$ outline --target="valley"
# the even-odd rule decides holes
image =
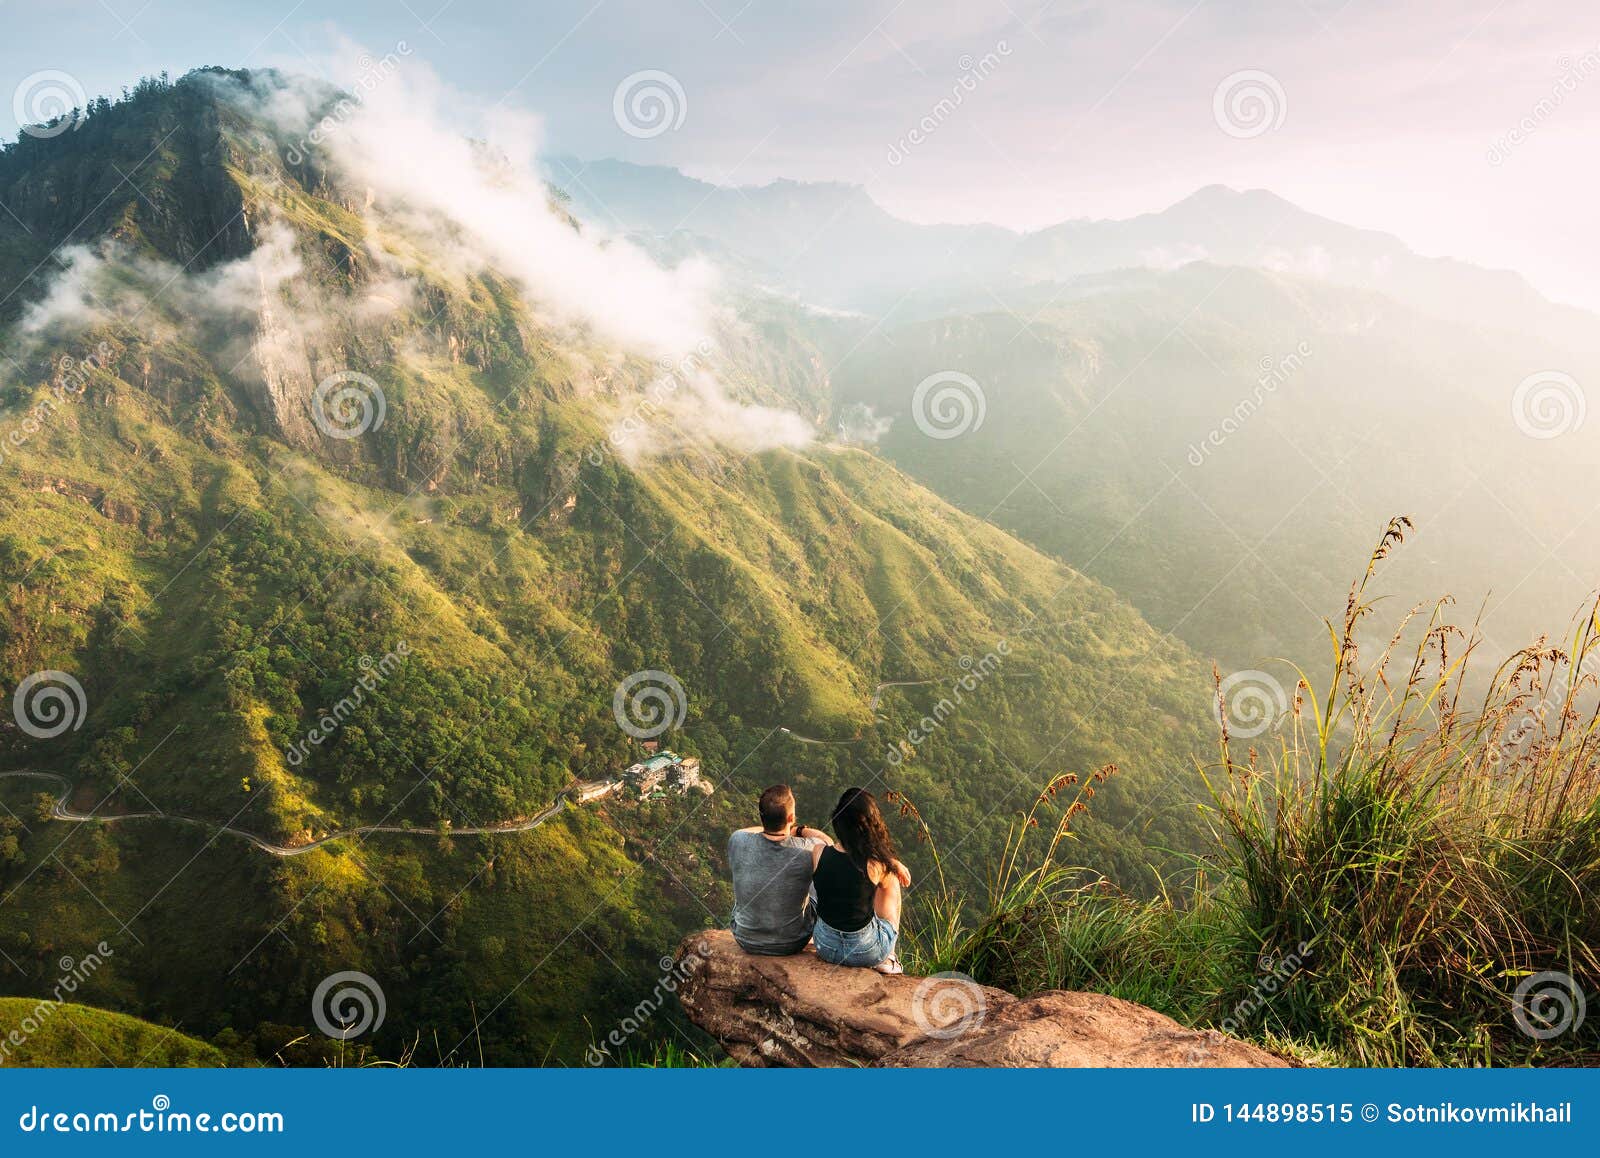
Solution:
[[[0,349],[0,665],[14,708],[0,736],[0,994],[34,993],[84,944],[117,948],[82,1000],[176,1028],[232,1058],[316,1060],[308,1000],[323,979],[354,970],[382,986],[390,1017],[369,1043],[376,1056],[443,1065],[575,1064],[602,1026],[631,1010],[683,933],[725,923],[730,900],[722,849],[768,783],[788,782],[813,818],[851,784],[897,802],[888,821],[917,879],[979,899],[1004,865],[1060,849],[1067,881],[1125,908],[1182,895],[1216,868],[1218,693],[1251,676],[1271,710],[1243,740],[1279,741],[1302,666],[1320,664],[1350,580],[1396,513],[1414,515],[1417,545],[1385,572],[1401,603],[1458,590],[1500,655],[1565,625],[1600,566],[1584,491],[1596,427],[1542,437],[1510,404],[1518,383],[1551,366],[1585,379],[1600,371],[1600,329],[1508,276],[1413,254],[1395,239],[1338,226],[1261,192],[1206,188],[1161,214],[1028,232],[898,222],[853,187],[792,182],[732,191],[659,169],[565,161],[533,174],[398,87],[352,109],[329,84],[271,70],[204,69],[99,102],[72,132],[0,149]]]

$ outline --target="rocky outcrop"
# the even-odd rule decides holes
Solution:
[[[40,493],[53,494],[80,500],[114,523],[138,529],[148,536],[161,525],[160,512],[143,509],[124,499],[108,494],[103,488],[77,480],[33,471],[18,471],[18,478],[24,485]]]
[[[1280,1067],[1289,1063],[1255,1046],[1214,1031],[1196,1031],[1139,1004],[1103,994],[1051,990],[1006,1005],[957,1034],[931,1034],[877,1060],[877,1065],[901,1067],[1090,1067],[1239,1068]]]
[[[690,1019],[714,1036],[734,1059],[751,1066],[840,1066],[872,1063],[929,1035],[956,1030],[974,1011],[997,1010],[1017,999],[1008,993],[957,979],[921,979],[885,976],[872,970],[826,966],[811,952],[785,957],[761,957],[745,954],[724,930],[692,936],[679,948],[679,960],[686,977],[677,994]]]
[[[1214,1031],[1194,1031],[1144,1006],[1101,994],[1052,991],[1021,999],[954,973],[928,977],[886,976],[871,970],[824,965],[812,951],[789,957],[758,957],[743,953],[725,930],[688,937],[677,951],[683,981],[677,993],[691,1020],[714,1036],[739,1063],[750,1066],[1041,1067],[1275,1067],[1289,1064],[1277,1056]]]

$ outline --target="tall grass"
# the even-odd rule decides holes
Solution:
[[[1128,896],[1060,857],[1094,786],[1058,776],[1020,819],[984,898],[975,904],[945,893],[918,904],[908,925],[910,954],[919,970],[958,969],[1016,992],[1055,987],[1103,990],[1151,1005],[1191,1024],[1216,1026],[1318,1059],[1365,1065],[1571,1063],[1600,1057],[1600,1018],[1579,1020],[1586,992],[1600,996],[1600,701],[1600,604],[1590,607],[1562,647],[1542,640],[1508,658],[1484,678],[1468,678],[1483,641],[1477,627],[1451,624],[1449,599],[1405,614],[1389,635],[1369,639],[1376,601],[1367,593],[1380,564],[1403,540],[1410,521],[1396,518],[1386,529],[1337,622],[1328,621],[1331,666],[1322,691],[1299,669],[1285,710],[1259,748],[1239,749],[1219,687],[1219,758],[1201,769],[1218,845],[1180,890],[1149,901]],[[1046,845],[1036,833],[1043,815],[1056,825]],[[1075,785],[1078,793],[1064,806],[1057,796]]]

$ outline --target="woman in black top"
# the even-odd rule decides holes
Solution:
[[[898,973],[902,971],[895,951],[900,921],[902,888],[910,884],[909,874],[896,856],[894,844],[873,796],[861,788],[846,789],[831,815],[837,847],[819,845],[813,853],[817,919],[813,934],[819,958],[833,964],[878,968],[881,972]]]

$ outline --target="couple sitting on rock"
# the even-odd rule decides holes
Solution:
[[[736,942],[750,954],[780,956],[801,952],[814,940],[819,959],[832,964],[871,967],[888,974],[902,971],[896,952],[901,910],[901,889],[910,885],[910,873],[896,857],[894,845],[873,795],[857,787],[844,791],[830,816],[835,837],[797,823],[795,797],[787,784],[767,788],[759,799],[760,826],[737,830],[729,839],[728,858],[735,890],[731,930]]]

